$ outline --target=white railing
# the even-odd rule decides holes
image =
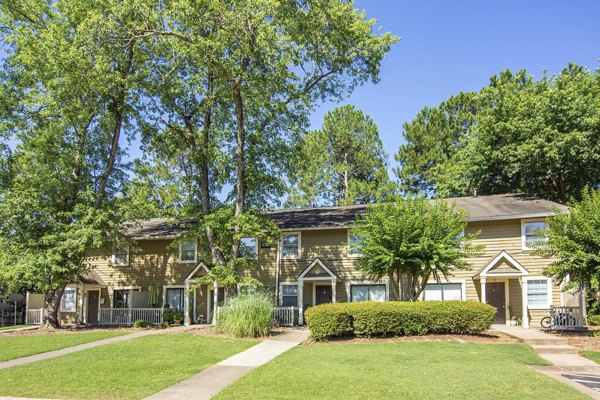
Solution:
[[[294,326],[298,324],[299,307],[276,307],[273,312],[273,318],[279,326]]]
[[[142,320],[157,325],[162,324],[163,320],[163,308],[133,308],[129,309],[125,308],[100,308],[99,319],[99,324],[116,325],[132,325],[135,321]]]
[[[28,309],[26,313],[26,317],[25,322],[26,325],[40,325],[42,324],[43,316],[43,309]]]
[[[551,327],[554,329],[562,329],[579,328],[583,327],[583,320],[580,307],[574,307],[564,306],[556,307],[552,306],[550,310],[551,322]]]

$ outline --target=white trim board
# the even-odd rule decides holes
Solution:
[[[528,275],[528,271],[517,261],[504,250],[503,250],[492,260],[486,266],[478,275],[480,278],[493,277],[500,277],[502,276],[507,277],[511,276],[515,277]],[[488,271],[490,271],[502,258],[509,263],[520,272],[508,273],[504,273],[492,274],[488,275]]]

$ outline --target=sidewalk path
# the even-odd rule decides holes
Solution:
[[[116,343],[155,334],[162,334],[180,330],[185,330],[185,327],[174,327],[172,328],[147,330],[110,338],[95,341],[74,346],[33,355],[6,361],[0,363],[0,370],[7,368],[56,357],[73,353],[109,344]]]
[[[600,366],[593,361],[579,355],[577,347],[568,345],[566,339],[549,334],[534,328],[524,329],[520,327],[515,327],[500,325],[493,325],[491,329],[509,335],[530,346],[541,357],[552,363],[554,366],[529,366],[533,369],[569,385],[595,399],[600,399]]]
[[[235,355],[199,373],[153,395],[146,398],[146,400],[185,400],[189,399],[200,400],[209,399],[254,369],[270,361],[279,355],[296,346],[308,338],[309,334],[308,330],[290,330],[271,339],[266,340],[251,348]]]

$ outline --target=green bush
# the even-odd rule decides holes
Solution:
[[[152,323],[147,321],[141,320],[136,320],[133,325],[136,328],[144,328],[151,327],[152,325]]]
[[[347,308],[348,303],[337,303],[335,304],[324,304],[309,308],[304,315],[306,322],[311,332],[311,336],[317,340],[324,340],[330,337],[337,337],[346,335],[350,333],[352,329],[351,318]]]
[[[259,292],[250,294],[241,294],[228,299],[220,309],[217,315],[216,328],[218,332],[227,334],[236,337],[253,337],[266,336],[270,330],[273,318],[274,301],[272,295],[264,292]]]
[[[588,325],[593,326],[600,326],[600,315],[588,315],[587,319],[588,323]]]
[[[356,336],[369,337],[403,336],[433,334],[437,333],[470,334],[482,332],[490,327],[496,315],[496,311],[493,307],[474,301],[466,301],[395,302],[369,302],[329,304],[312,307],[306,311],[305,317],[313,338],[320,340],[352,334]]]

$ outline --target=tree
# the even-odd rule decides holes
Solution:
[[[482,89],[474,98],[475,104],[473,122],[463,131],[443,161],[429,155],[415,159],[405,156],[411,152],[419,153],[420,142],[428,139],[415,125],[411,131],[420,139],[412,141],[398,153],[397,158],[404,163],[401,178],[430,163],[426,178],[435,185],[435,193],[441,197],[469,195],[475,190],[481,194],[494,194],[510,192],[522,192],[564,203],[570,198],[578,199],[584,186],[596,188],[600,183],[600,143],[598,139],[600,131],[600,72],[593,73],[582,67],[571,64],[558,75],[546,76],[536,82],[523,71],[516,73],[505,71],[490,80],[490,85]],[[429,129],[426,124],[420,127],[425,133]],[[450,124],[452,119],[448,117],[443,124]]]
[[[134,10],[108,2],[93,4],[83,1],[9,1],[1,3],[1,11],[6,55],[2,73],[2,107],[3,122],[0,137],[11,138],[17,145],[10,155],[10,173],[3,175],[5,181],[0,190],[0,280],[14,288],[29,285],[45,293],[44,322],[59,327],[58,313],[60,301],[66,284],[74,281],[89,268],[85,260],[88,251],[102,247],[109,238],[117,238],[120,213],[114,202],[124,179],[121,143],[124,133],[131,131],[131,94],[135,87],[135,69],[138,64],[136,42],[121,43],[112,38],[137,20]]]
[[[398,198],[394,202],[370,205],[366,214],[358,219],[356,228],[352,230],[357,240],[352,244],[358,254],[357,269],[371,279],[376,281],[388,277],[399,299],[413,301],[417,300],[430,279],[439,282],[451,276],[453,271],[469,268],[467,258],[478,254],[482,248],[472,243],[479,233],[463,234],[469,218],[464,209],[455,210],[455,204],[451,204],[444,200],[427,200],[420,197]]]
[[[349,105],[345,105],[330,112],[325,116],[322,129],[305,133],[301,138],[296,165],[290,176],[291,189],[288,204],[296,206],[343,205],[369,203],[393,194],[394,186],[389,180],[387,169],[387,155],[383,149],[376,124],[369,116]]]
[[[400,181],[400,188],[404,193],[415,194],[421,193],[430,195],[435,193],[436,187],[435,172],[440,165],[445,165],[458,149],[459,144],[464,143],[464,138],[469,138],[475,121],[476,109],[476,93],[471,92],[461,93],[446,100],[437,107],[424,107],[411,122],[406,122],[403,126],[403,134],[407,144],[402,144],[395,158],[401,165],[394,170]]]
[[[377,82],[380,62],[397,38],[387,33],[379,35],[372,33],[373,21],[344,1],[337,0],[282,2],[272,0],[221,2],[189,0],[166,4],[153,10],[145,25],[132,36],[130,40],[144,40],[152,68],[143,89],[155,120],[145,125],[143,138],[147,159],[140,167],[147,178],[153,179],[155,191],[147,192],[149,185],[142,185],[149,199],[159,199],[164,214],[177,221],[198,221],[187,234],[200,236],[214,266],[230,268],[232,275],[239,272],[241,237],[259,232],[243,228],[254,225],[266,205],[281,198],[289,152],[298,132],[306,126],[308,114],[318,100],[343,97],[355,87],[369,80]]]
[[[547,231],[548,241],[535,251],[540,255],[555,259],[544,271],[546,275],[551,276],[557,283],[567,283],[566,288],[581,287],[586,287],[595,292],[600,291],[600,191],[586,189],[582,190],[581,201],[570,201],[569,206],[569,212],[561,212],[556,209],[556,215],[549,218]]]

